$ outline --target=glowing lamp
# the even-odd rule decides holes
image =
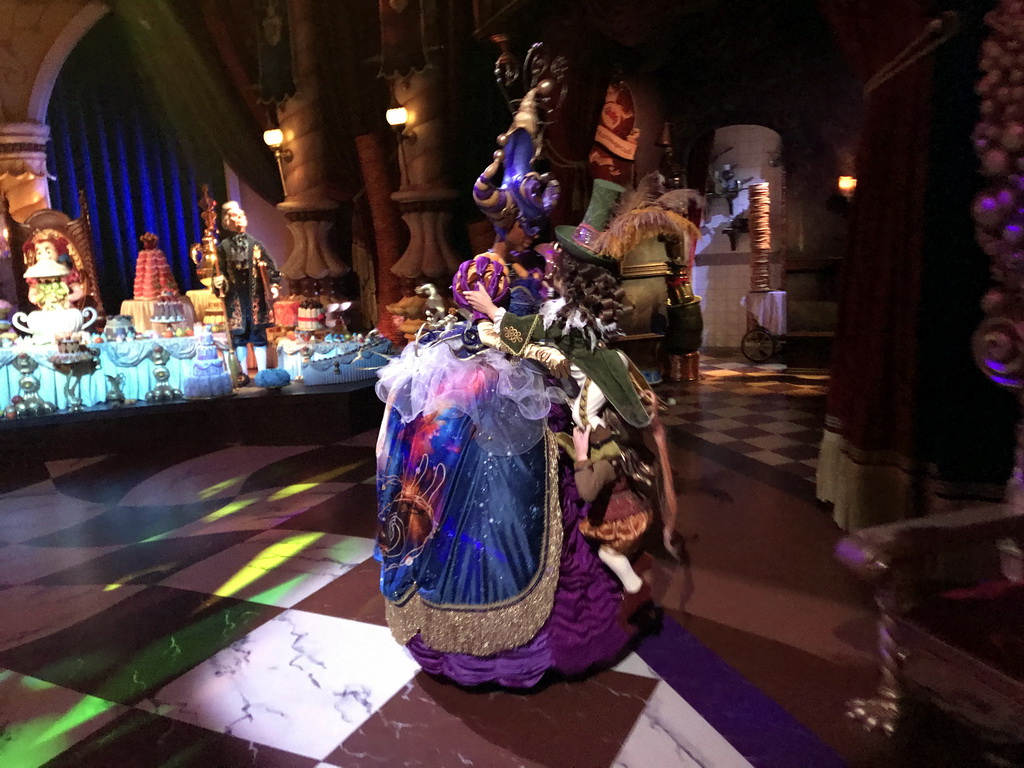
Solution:
[[[408,122],[408,112],[406,108],[402,107],[398,107],[396,108],[391,108],[386,111],[386,119],[389,125],[394,127],[403,126]]]
[[[857,179],[852,176],[840,176],[838,180],[838,189],[840,194],[847,198],[853,197],[857,184]]]
[[[263,137],[265,144],[269,147],[273,149],[279,148],[283,143],[283,132],[280,128],[265,130]]]

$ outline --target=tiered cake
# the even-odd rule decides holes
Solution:
[[[161,300],[155,302],[151,319],[151,323],[180,323],[185,321],[184,306],[180,300]]]
[[[143,243],[144,249],[139,252],[136,265],[134,288],[134,300],[154,300],[163,295],[179,295],[179,290],[169,264],[163,251],[156,248],[158,239],[156,235],[147,232],[140,238]]]
[[[184,378],[183,385],[183,393],[186,398],[195,399],[206,399],[233,394],[233,383],[230,374],[226,371],[224,362],[221,360],[210,330],[204,329],[200,335],[196,358],[192,373]]]

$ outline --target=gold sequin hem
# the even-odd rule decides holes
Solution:
[[[453,606],[434,606],[416,594],[401,606],[386,600],[386,620],[396,640],[404,645],[418,632],[427,645],[440,652],[487,656],[524,645],[534,638],[550,615],[559,574],[563,532],[558,477],[557,447],[552,432],[545,430],[546,466],[546,542],[542,554],[542,561],[533,580],[520,594],[496,606],[492,604],[475,610],[460,609]]]

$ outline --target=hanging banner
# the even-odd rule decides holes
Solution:
[[[287,0],[254,0],[258,27],[257,42],[257,51],[259,68],[258,83],[258,100],[263,103],[280,104],[295,93],[295,87],[292,70],[292,57],[290,27],[288,16]]]
[[[424,10],[421,0],[379,0],[382,47],[382,60],[381,75],[388,77],[405,76],[414,71],[420,71],[428,65],[424,35]]]

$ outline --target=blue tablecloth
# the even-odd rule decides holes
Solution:
[[[375,379],[377,371],[387,364],[391,350],[391,343],[384,338],[362,343],[355,341],[317,341],[303,342],[284,339],[278,343],[278,367],[288,371],[293,380],[301,380],[307,386],[312,386],[345,383]]]
[[[164,339],[144,339],[121,342],[109,342],[91,346],[100,350],[99,366],[93,374],[82,378],[80,393],[83,405],[90,406],[104,402],[107,394],[107,376],[124,376],[123,392],[127,399],[144,400],[147,392],[158,383],[153,375],[154,365],[152,359],[153,348],[158,345],[170,352],[170,359],[166,365],[169,375],[168,385],[181,390],[184,377],[190,373],[198,346],[196,336]],[[56,404],[61,411],[68,407],[64,391],[66,376],[54,369],[48,358],[57,352],[56,345],[25,345],[11,348],[0,348],[0,408],[9,405],[13,396],[19,393],[19,382],[21,375],[12,363],[19,353],[27,353],[39,364],[33,375],[40,381],[39,394],[47,401]],[[217,346],[227,347],[220,341]]]

